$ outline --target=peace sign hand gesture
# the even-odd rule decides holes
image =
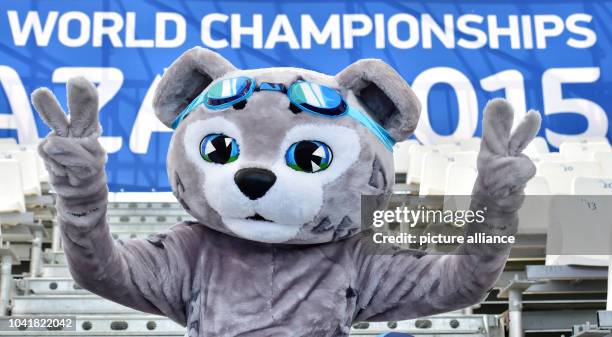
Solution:
[[[513,132],[511,130],[513,123],[514,113],[512,107],[506,100],[496,99],[489,102],[485,109],[483,120],[483,133],[481,146],[477,161],[478,175],[473,192],[473,199],[485,202],[487,206],[496,208],[507,212],[517,210],[520,206],[524,197],[522,192],[526,184],[536,173],[536,168],[532,161],[522,152],[536,135],[540,127],[541,119],[540,114],[530,110]]]
[[[78,77],[69,80],[67,84],[67,94],[70,117],[69,120],[52,92],[46,88],[39,88],[32,93],[31,98],[34,106],[45,123],[53,130],[39,145],[39,152],[44,160],[50,175],[51,183],[59,194],[70,191],[79,195],[79,191],[68,188],[60,188],[66,183],[70,186],[74,187],[86,185],[90,188],[106,184],[104,172],[104,164],[106,160],[106,154],[98,140],[101,131],[98,119],[98,96],[96,88],[89,81],[82,77]]]

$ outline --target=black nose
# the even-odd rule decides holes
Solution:
[[[269,190],[276,181],[276,177],[274,173],[268,170],[259,168],[244,168],[236,172],[234,180],[241,192],[250,199],[253,200],[260,198]]]

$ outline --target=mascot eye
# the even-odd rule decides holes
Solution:
[[[203,138],[200,144],[200,153],[203,159],[208,162],[220,164],[225,164],[230,163],[236,160],[239,154],[239,148],[235,139],[222,134],[210,134]]]
[[[333,156],[330,147],[323,143],[318,141],[301,141],[295,143],[290,146],[285,156],[286,162],[288,166],[297,171],[313,173],[325,170],[331,164]]]

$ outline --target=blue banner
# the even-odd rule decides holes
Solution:
[[[517,1],[318,1],[180,1],[176,2],[111,0],[97,1],[56,0],[52,1],[3,1],[0,5],[0,131],[0,137],[14,137],[23,143],[32,143],[49,132],[29,103],[29,93],[40,85],[51,88],[65,107],[65,81],[71,77],[83,74],[98,85],[101,106],[100,118],[104,131],[102,142],[109,153],[107,168],[110,188],[114,191],[169,191],[165,168],[166,151],[172,133],[155,119],[151,106],[153,90],[165,68],[185,50],[197,45],[215,49],[241,69],[292,65],[333,74],[360,58],[381,58],[395,68],[410,83],[424,105],[423,114],[415,136],[422,142],[428,144],[480,135],[482,108],[493,96],[510,98],[519,118],[528,108],[541,111],[544,123],[540,133],[554,150],[563,141],[586,136],[610,136],[608,121],[612,108],[612,45],[612,1],[547,1],[534,4]]]

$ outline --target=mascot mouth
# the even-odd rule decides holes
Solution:
[[[265,218],[258,213],[254,213],[256,214],[245,218],[248,220],[263,221],[268,222],[272,222],[274,221]]]

